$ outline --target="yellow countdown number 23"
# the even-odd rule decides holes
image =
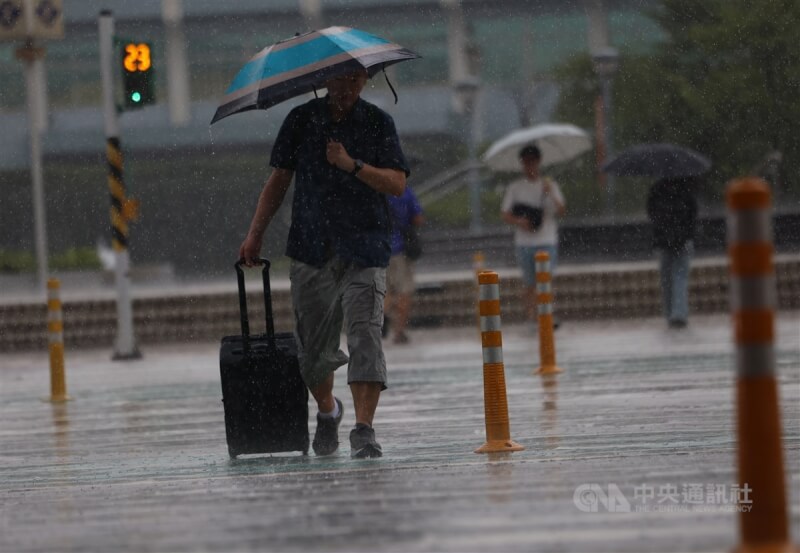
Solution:
[[[126,55],[124,58],[123,63],[125,68],[128,72],[147,71],[151,66],[151,62],[150,47],[146,44],[131,44],[126,44],[125,49]]]

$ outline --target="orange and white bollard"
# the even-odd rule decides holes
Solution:
[[[547,252],[540,251],[535,254],[536,270],[536,285],[539,333],[540,367],[533,374],[554,374],[563,371],[556,365],[556,359],[553,318],[553,303],[552,280],[550,269],[550,258]]]
[[[727,191],[728,219],[728,250],[730,263],[731,307],[733,317],[737,355],[737,410],[739,489],[749,491],[746,503],[751,509],[740,511],[741,546],[738,550],[744,552],[765,552],[794,551],[790,544],[785,489],[779,401],[775,371],[774,347],[774,312],[776,305],[776,289],[773,259],[771,192],[766,182],[757,178],[744,178],[730,182]]]
[[[47,283],[48,297],[48,338],[50,365],[51,395],[48,401],[55,402],[62,402],[70,399],[66,393],[63,334],[63,323],[62,306],[60,298],[60,283],[58,279],[49,279]]]
[[[525,448],[511,440],[502,351],[502,340],[500,310],[499,277],[496,272],[484,271],[478,274],[480,323],[483,354],[484,395],[486,434],[487,442],[474,452],[478,453],[487,453],[520,451]]]

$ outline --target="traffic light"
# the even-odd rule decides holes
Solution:
[[[150,43],[140,42],[124,42],[121,49],[124,92],[124,108],[129,109],[135,109],[155,102],[153,68]]]

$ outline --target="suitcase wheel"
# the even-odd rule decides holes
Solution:
[[[234,449],[229,446],[228,445],[228,450],[230,458],[235,460],[238,454]]]

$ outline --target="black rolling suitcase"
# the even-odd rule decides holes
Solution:
[[[301,451],[306,455],[309,447],[308,416],[308,391],[300,375],[295,338],[292,333],[275,334],[269,280],[269,261],[261,258],[264,291],[266,334],[250,336],[242,261],[236,262],[242,332],[242,336],[227,336],[222,339],[220,354],[220,371],[228,450],[232,459],[241,454]]]

